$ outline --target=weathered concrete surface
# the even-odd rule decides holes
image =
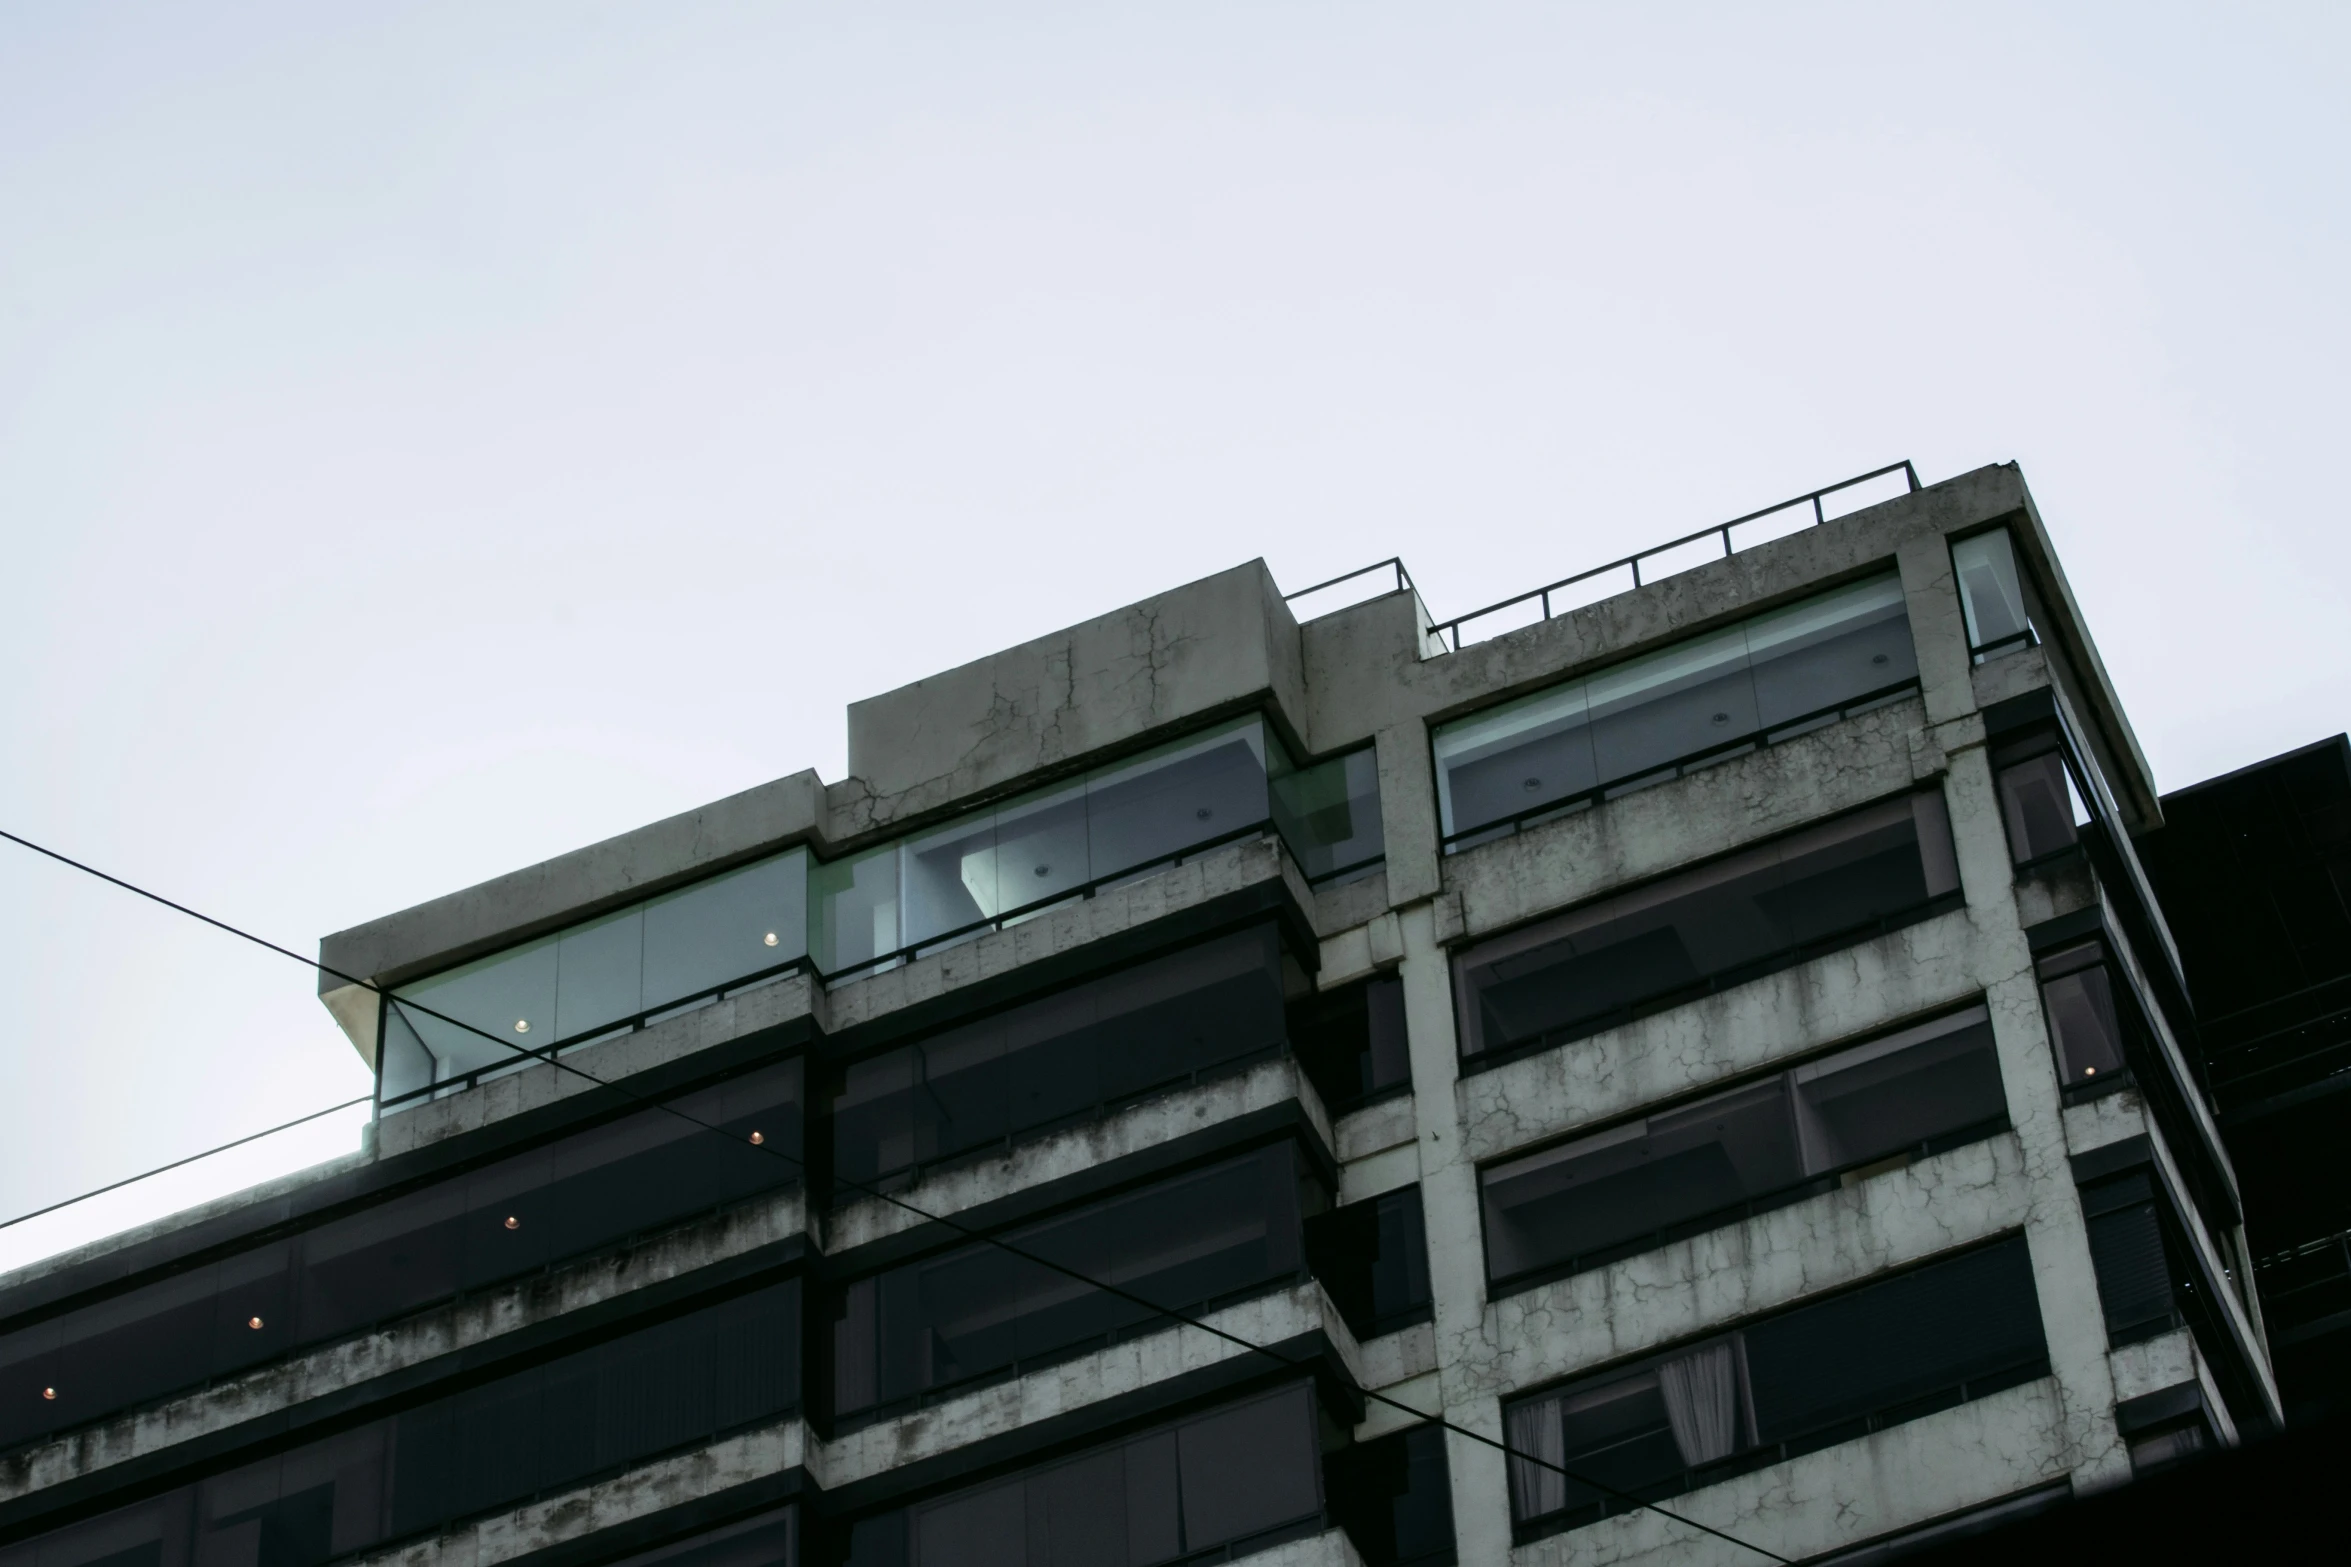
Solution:
[[[854,1198],[836,1211],[824,1224],[826,1254],[837,1257],[871,1242],[920,1227],[924,1220],[909,1211],[908,1203],[935,1217],[951,1217],[1018,1193],[1174,1142],[1235,1118],[1288,1104],[1297,1106],[1328,1156],[1335,1140],[1315,1090],[1291,1058],[1262,1061],[1235,1074],[1158,1095],[1101,1120],[1065,1129],[1021,1144],[1006,1153],[954,1164],[930,1173],[895,1201],[881,1197]]]
[[[1261,1359],[1228,1339],[1178,1324],[943,1401],[929,1408],[847,1432],[811,1455],[811,1475],[825,1488],[832,1489],[1050,1419],[1186,1373],[1242,1358]],[[1364,1385],[1363,1360],[1356,1342],[1318,1283],[1308,1282],[1223,1308],[1200,1319],[1212,1327],[1255,1344],[1276,1345],[1315,1331],[1326,1334],[1356,1385]]]
[[[611,1253],[417,1314],[376,1330],[290,1357],[193,1393],[0,1457],[0,1504],[215,1432],[227,1430],[626,1295],[798,1235],[806,1228],[803,1194],[793,1190],[760,1199]]]
[[[1306,710],[1297,627],[1262,561],[1254,561],[848,707],[848,774],[862,793],[848,814],[858,830],[870,830],[1069,766],[1201,715],[1270,701],[1288,714]]]
[[[1795,1560],[1918,1524],[2067,1476],[2080,1457],[2063,1439],[2061,1394],[2052,1379],[2043,1379],[1840,1445],[1743,1475],[1671,1500],[1672,1511]],[[1745,1567],[1761,1559],[1755,1553],[1645,1510],[1530,1543],[1508,1555],[1513,1567],[1586,1567],[1590,1564],[1684,1563]]]
[[[352,1558],[349,1567],[489,1567],[707,1497],[749,1482],[804,1466],[811,1441],[805,1425],[796,1417],[630,1470],[610,1479],[380,1552]]]

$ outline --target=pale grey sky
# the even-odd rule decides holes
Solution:
[[[292,944],[808,765],[839,777],[845,703],[1259,554],[1292,586],[1400,552],[1441,616],[1904,455],[1929,478],[2020,459],[2165,788],[2342,730],[2351,719],[2351,550],[2337,478],[2345,413],[2349,12],[2339,6],[789,5],[140,6],[18,2],[0,20],[0,822]],[[12,1213],[355,1093],[366,1077],[297,968],[0,845],[1,1214]],[[138,1210],[350,1145],[350,1117]],[[0,1235],[0,1265],[135,1215],[121,1205]]]

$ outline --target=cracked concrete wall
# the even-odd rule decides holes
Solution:
[[[1072,627],[849,706],[848,771],[865,805],[859,822],[876,828],[1085,759],[1200,715],[1270,700],[1296,733],[1306,703],[1297,629],[1263,561],[1254,561]]]

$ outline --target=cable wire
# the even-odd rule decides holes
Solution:
[[[370,1093],[307,1114],[273,1127],[247,1135],[78,1195],[0,1222],[1,1230],[209,1157],[342,1110],[368,1103],[375,1097]]]
[[[736,1144],[745,1140],[672,1104],[647,1097],[619,1083],[596,1077],[574,1064],[516,1044],[482,1028],[407,999],[392,997],[377,985],[1,828],[0,837],[41,855],[382,998],[386,1002],[471,1033],[528,1060],[543,1061],[644,1108],[659,1110]],[[892,1204],[910,1216],[998,1250],[1291,1369],[1311,1369],[1311,1362],[1297,1360],[1182,1311],[1154,1302],[1024,1249],[993,1234],[925,1210],[889,1192],[856,1180],[837,1177],[833,1183]],[[1556,1462],[1522,1452],[1503,1441],[1416,1408],[1380,1391],[1357,1389],[1363,1397],[1496,1450],[1509,1458],[1547,1470],[1588,1488],[1790,1567],[1792,1559],[1600,1480],[1581,1475]],[[805,1160],[763,1143],[751,1145],[808,1173]]]

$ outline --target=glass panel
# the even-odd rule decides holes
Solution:
[[[1156,1319],[1155,1312],[1046,1265],[1053,1263],[1166,1308],[1189,1309],[1296,1275],[1301,1265],[1294,1154],[1286,1143],[1010,1232],[1006,1239],[1041,1262],[1031,1262],[990,1244],[971,1245],[885,1272],[870,1280],[870,1307],[856,1299],[836,1326],[837,1390],[846,1397],[871,1389],[867,1403],[897,1401],[1046,1357]],[[855,1363],[869,1356],[873,1374]],[[844,1414],[865,1406],[844,1402]]]
[[[1448,839],[1669,768],[1916,679],[1916,660],[1899,580],[1890,572],[1643,656],[1615,668],[1436,728],[1433,740],[1442,830]]]
[[[1959,1132],[2004,1121],[2007,1109],[1987,1012],[1976,1009],[1801,1068],[1790,1074],[1810,1171],[1845,1168],[1903,1152]]]
[[[1307,768],[1277,776],[1270,785],[1274,819],[1299,866],[1310,878],[1319,878],[1380,859],[1384,854],[1375,751],[1368,746]]]
[[[1325,1211],[1306,1221],[1306,1247],[1312,1270],[1359,1339],[1377,1336],[1421,1315],[1431,1301],[1423,1213],[1417,1184]]]
[[[1093,878],[1087,838],[1087,787],[1082,783],[1017,800],[996,813],[998,889],[996,906],[983,909],[991,917],[1032,906],[1075,891]]]
[[[801,1065],[790,1059],[673,1100],[680,1109],[733,1135],[718,1138],[658,1108],[640,1111],[113,1298],[0,1340],[0,1444],[80,1425],[303,1346],[328,1342],[417,1310],[465,1289],[507,1280],[799,1179]]]
[[[1005,905],[999,893],[994,813],[979,813],[901,841],[899,859],[904,916],[904,944],[913,945],[931,940],[947,932],[971,927],[1001,911]]]
[[[823,973],[836,974],[898,951],[904,944],[900,935],[898,845],[894,843],[831,863],[818,862],[808,869],[810,949]]]
[[[1438,729],[1434,739],[1442,830],[1449,836],[1590,791],[1600,781],[1593,756],[1586,686],[1581,681],[1524,698]]]
[[[1847,704],[1860,695],[1917,679],[1917,666],[1900,579],[1889,574],[1754,618],[1744,628],[1757,699],[1759,726],[1768,729]]]
[[[2124,1066],[2122,1029],[2101,947],[2091,943],[2066,949],[2041,960],[2042,994],[2063,1083],[2071,1085],[2118,1073]]]
[[[1253,717],[1091,775],[1086,783],[1089,854],[1093,876],[1100,878],[1159,861],[1200,842],[1268,820],[1267,768],[1260,720]]]
[[[503,1038],[524,1049],[535,1049],[555,1041],[558,940],[550,936],[437,975],[395,988],[391,1005],[432,1059],[431,1081],[438,1082],[517,1059],[515,1052],[498,1044]],[[489,1039],[398,1003],[404,999],[496,1037]]]
[[[4,1567],[126,1567],[126,1563],[201,1562],[210,1567],[311,1567],[546,1490],[756,1421],[775,1419],[797,1404],[798,1284],[788,1280],[490,1381],[389,1418],[225,1470],[163,1495],[0,1549]],[[767,1567],[774,1556],[726,1560],[729,1567]]]
[[[1916,1269],[1757,1323],[1744,1333],[1759,1438],[1767,1443],[1789,1439],[1948,1389],[1955,1396],[1961,1382],[2010,1374],[2046,1363],[2041,1320],[2025,1243],[2021,1236],[1944,1262]]]
[[[620,1559],[610,1567],[798,1567],[797,1508],[787,1506],[759,1516]]]
[[[1368,1567],[1403,1567],[1453,1553],[1455,1547],[1444,1430],[1433,1423],[1335,1450],[1326,1459],[1326,1481],[1330,1489],[1330,1504]]]
[[[1304,1389],[1293,1389],[1185,1423],[1177,1429],[1182,1492],[1182,1517],[1187,1548],[1238,1540],[1320,1512],[1319,1452],[1312,1408]]]
[[[2004,529],[1997,529],[1953,543],[1952,556],[1971,648],[1979,649],[2031,631],[2009,535]]]
[[[1490,1278],[1509,1281],[1543,1269],[1587,1265],[1744,1216],[1763,1201],[1786,1202],[1822,1188],[1813,1177],[1863,1165],[1962,1133],[1979,1135],[2004,1117],[2004,1101],[1986,1012],[1975,1008],[1661,1114],[1492,1167],[1481,1178]]]
[[[1321,1497],[1311,1395],[1303,1385],[907,1508],[856,1521],[849,1528],[848,1567],[1145,1567],[1211,1552],[1277,1528],[1319,1524]]]
[[[1291,1046],[1331,1114],[1342,1114],[1389,1090],[1410,1086],[1410,1068],[1400,977],[1389,973],[1327,991],[1311,993],[1288,1005],[1287,1024]]]
[[[558,939],[555,1039],[571,1039],[632,1016],[643,1009],[644,910],[633,909],[565,931]]]
[[[1890,801],[1563,915],[1531,929],[1474,946],[1456,958],[1463,1052],[1470,1055],[1580,1037],[1682,997],[1759,974],[1833,945],[1859,940],[1922,912],[1957,883],[1941,797],[1929,791]]]
[[[2023,865],[2073,846],[2079,839],[2079,830],[2090,818],[2076,791],[2062,753],[2054,748],[2036,757],[2001,768],[1997,776],[2003,816],[2014,862]]]
[[[1758,726],[1754,684],[1749,668],[1744,628],[1733,627],[1684,642],[1592,676],[1587,683],[1593,750],[1600,781],[1608,784],[1645,775],[1674,762],[1754,733]]]
[[[644,1006],[649,1009],[701,993],[793,960],[807,952],[808,858],[804,850],[794,850],[720,875],[656,899],[646,904]]]
[[[1277,1048],[1284,1035],[1278,938],[1270,927],[1260,927],[1152,959],[846,1067],[835,1088],[835,1172],[842,1180],[862,1184],[925,1162],[969,1153],[1099,1110],[1103,1105]]]

